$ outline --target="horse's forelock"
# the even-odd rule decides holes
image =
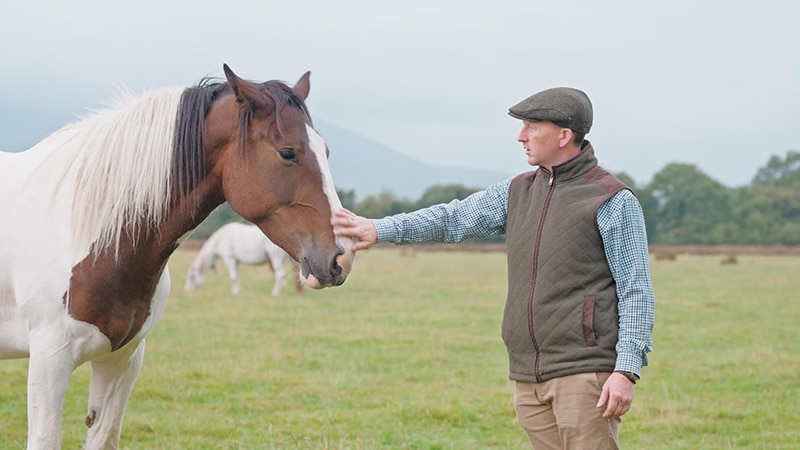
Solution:
[[[311,120],[310,114],[305,103],[288,85],[281,81],[274,80],[256,84],[259,89],[272,100],[275,106],[274,116],[276,128],[279,136],[283,135],[281,113],[286,106],[301,110],[310,124]],[[242,153],[246,151],[246,143],[249,132],[249,125],[251,117],[251,111],[247,108],[240,109],[239,124],[239,149]]]

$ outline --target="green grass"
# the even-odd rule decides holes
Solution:
[[[635,412],[625,423],[625,438],[636,448],[704,448],[735,448],[758,449],[797,448],[800,437],[800,336],[797,331],[800,320],[799,284],[800,258],[740,256],[736,265],[720,265],[718,257],[682,257],[676,262],[657,262],[652,266],[657,300],[657,312],[654,338],[656,349],[636,399]]]
[[[170,262],[174,290],[163,317],[148,341],[145,363],[126,412],[121,448],[137,449],[529,449],[527,439],[515,422],[505,349],[499,335],[505,292],[505,255],[501,253],[423,252],[404,258],[396,248],[382,248],[360,253],[354,271],[343,287],[299,295],[288,287],[278,298],[269,295],[273,280],[266,267],[243,267],[241,295],[229,296],[230,283],[222,272],[212,276],[202,290],[189,294],[182,290],[184,272],[194,253],[180,249]],[[655,351],[637,388],[633,409],[624,418],[621,435],[623,449],[793,448],[800,439],[800,358],[798,282],[800,258],[746,256],[734,265],[719,265],[720,257],[680,257],[677,261],[652,263],[657,300]],[[0,361],[0,448],[24,448],[26,430],[25,393],[27,360]],[[79,448],[84,439],[89,370],[88,364],[74,372],[64,410],[64,449]]]

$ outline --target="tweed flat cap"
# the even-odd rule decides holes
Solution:
[[[584,92],[574,88],[558,87],[542,91],[531,96],[513,106],[509,110],[509,115],[520,120],[531,121],[550,121],[562,127],[570,129],[578,133],[587,134],[591,128],[593,120],[593,110],[591,102]]]

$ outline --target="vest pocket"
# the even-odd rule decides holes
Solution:
[[[585,345],[589,347],[593,347],[597,345],[593,322],[594,324],[594,315],[596,296],[594,295],[588,295],[584,297],[582,323]]]

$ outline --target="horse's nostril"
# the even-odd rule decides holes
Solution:
[[[331,269],[331,275],[335,278],[340,278],[343,270],[342,268],[334,258],[334,260]]]
[[[304,277],[307,277],[312,274],[311,264],[307,257],[303,257],[301,263],[301,270]]]

